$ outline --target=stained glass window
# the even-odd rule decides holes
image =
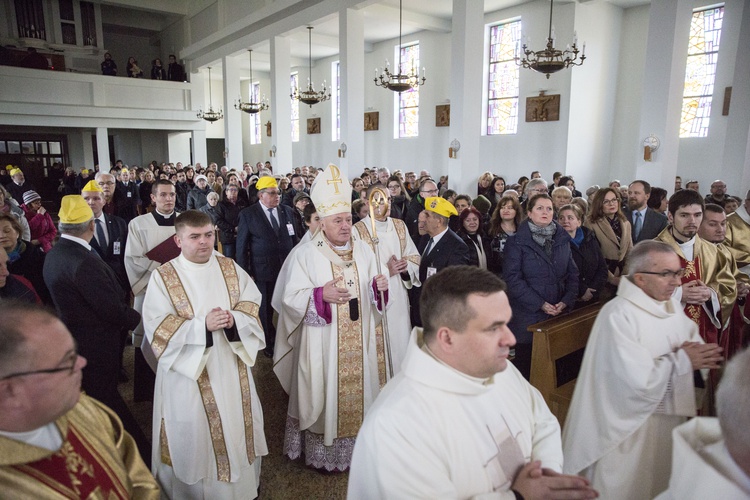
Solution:
[[[332,140],[340,140],[340,62],[336,61],[332,63],[332,74],[334,98],[332,102],[333,109],[332,112],[336,119],[332,121]]]
[[[399,112],[398,113],[399,122],[398,133],[398,138],[413,137],[418,137],[419,111],[419,88],[399,93],[394,97],[397,99]],[[419,68],[419,43],[401,47],[401,66],[398,73],[405,74],[418,74]]]
[[[520,68],[515,61],[516,51],[521,39],[521,21],[518,20],[490,27],[488,99],[487,112],[487,135],[512,134],[517,134]]]
[[[679,137],[706,137],[708,132],[715,77],[724,11],[724,6],[695,11],[691,22],[682,110]]]
[[[292,125],[291,130],[293,142],[299,142],[300,133],[299,101],[291,97],[291,119]],[[292,73],[290,79],[290,94],[294,94],[294,90],[298,88],[298,73]]]
[[[261,144],[261,123],[260,112],[249,115],[250,121],[250,142],[252,145]],[[260,83],[250,83],[250,95],[249,102],[259,102],[260,96]]]

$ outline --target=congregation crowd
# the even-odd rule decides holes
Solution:
[[[252,368],[259,352],[273,359],[273,370],[289,397],[283,453],[323,472],[349,472],[349,498],[699,498],[706,492],[724,499],[750,497],[750,439],[746,430],[750,399],[750,351],[745,350],[750,320],[750,190],[742,198],[729,195],[727,184],[717,179],[704,197],[697,182],[677,179],[671,191],[642,180],[576,189],[575,178],[555,171],[549,184],[538,170],[511,183],[491,172],[482,173],[472,194],[451,190],[448,177],[376,167],[350,180],[334,165],[276,173],[269,161],[235,168],[151,162],[147,167],[128,166],[119,160],[108,171],[67,169],[58,190],[62,198],[57,224],[19,167],[0,171],[0,453],[0,483],[25,496],[46,497],[46,488],[71,489],[81,498],[98,489],[115,497],[255,498],[258,494],[262,456],[269,454]],[[531,384],[533,325],[597,303],[602,304],[586,348],[564,430]],[[129,341],[137,348],[134,387],[137,397],[154,400],[152,437],[144,436],[116,388],[123,375],[122,355]],[[92,474],[64,469],[71,453],[92,466]],[[35,375],[67,378],[31,383]]]

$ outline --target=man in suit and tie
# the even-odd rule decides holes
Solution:
[[[111,408],[120,416],[126,429],[135,437],[143,457],[148,459],[150,447],[147,440],[131,415],[117,389],[121,351],[118,335],[123,328],[132,329],[138,325],[141,316],[124,300],[124,293],[114,272],[99,256],[89,243],[96,233],[94,213],[81,195],[63,196],[59,216],[60,240],[47,255],[44,263],[43,274],[59,317],[70,331],[77,343],[79,354],[89,361],[83,372],[82,389],[90,396],[99,400]]]
[[[127,224],[124,219],[114,215],[109,215],[103,212],[105,202],[102,188],[94,181],[89,181],[82,190],[81,195],[94,213],[95,229],[94,235],[89,242],[92,248],[98,253],[101,258],[115,273],[127,299],[130,294],[130,286],[124,262],[124,256],[128,233]]]
[[[421,260],[419,270],[419,279],[423,284],[432,276],[446,267],[458,265],[469,265],[469,249],[459,236],[447,226],[451,215],[457,215],[457,209],[447,200],[438,196],[425,198],[425,227],[426,233],[419,242],[418,249],[421,255]],[[411,314],[413,326],[422,326],[421,317],[419,313],[419,303],[422,287],[411,287],[410,292]]]
[[[631,223],[632,227],[631,236],[634,244],[644,240],[648,240],[656,238],[659,234],[668,224],[667,217],[646,206],[651,192],[651,185],[647,182],[643,180],[634,180],[628,187],[628,208],[623,212]]]
[[[272,322],[273,310],[270,303],[281,266],[289,253],[299,240],[294,228],[294,216],[291,208],[280,204],[280,192],[276,180],[268,175],[259,179],[256,185],[258,192],[258,202],[240,212],[237,232],[236,255],[237,262],[254,280],[261,293],[262,298],[259,314],[266,338],[266,347],[263,354],[272,358],[275,342],[275,329]]]

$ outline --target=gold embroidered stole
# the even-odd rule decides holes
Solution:
[[[194,318],[193,310],[179,275],[170,261],[157,269],[165,284],[170,300],[178,315],[168,315],[157,328],[152,343],[157,359],[162,355],[169,341],[183,323]],[[230,464],[221,418],[206,367],[198,377],[197,383],[207,418],[217,467],[217,477],[219,481],[230,482],[231,475]],[[226,286],[231,308],[254,318],[260,323],[258,316],[259,305],[249,301],[240,301],[241,293],[239,280],[233,260],[222,256],[216,256]],[[247,368],[240,358],[236,358],[241,392],[241,403],[245,428],[246,450],[249,463],[253,463],[255,458],[252,409],[251,404],[251,389]],[[164,464],[172,465],[163,418],[160,431],[161,459]],[[156,347],[154,347],[158,335],[159,340]]]
[[[329,304],[337,318],[338,372],[338,420],[337,434],[338,438],[355,437],[364,417],[364,359],[366,348],[364,344],[363,321],[362,312],[362,300],[369,300],[369,297],[361,297],[357,264],[353,257],[354,240],[350,242],[352,250],[340,252],[333,249],[321,231],[313,237],[315,248],[322,253],[324,257],[330,261],[334,281],[340,278],[352,297],[358,298],[359,315],[356,321],[350,318],[349,304]]]
[[[15,470],[30,477],[44,487],[49,488],[45,492],[44,497],[79,498],[127,499],[130,495],[117,472],[107,460],[107,455],[102,453],[74,425],[69,425],[67,434],[60,449],[53,454],[37,461],[13,466]],[[12,492],[5,492],[9,495],[13,496]]]

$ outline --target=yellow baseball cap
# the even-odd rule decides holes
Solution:
[[[78,224],[86,222],[92,219],[94,216],[93,212],[81,195],[67,195],[62,198],[61,207],[58,215],[61,223],[70,224]]]
[[[12,168],[14,169],[10,170],[10,175],[13,176],[19,173],[23,173],[22,172],[19,168]]]
[[[425,200],[425,209],[432,212],[445,217],[449,217],[452,215],[459,215],[454,205],[447,200],[441,197],[427,197]]]

